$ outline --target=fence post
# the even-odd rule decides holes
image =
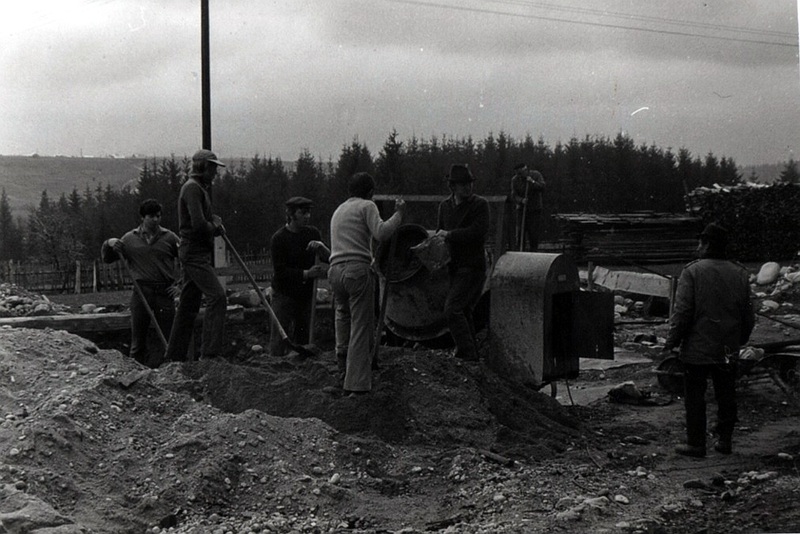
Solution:
[[[80,260],[75,260],[75,275],[74,294],[81,294],[81,267]]]
[[[98,264],[96,258],[92,264],[92,292],[98,292]]]

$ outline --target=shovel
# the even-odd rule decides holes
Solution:
[[[524,197],[525,201],[523,205],[521,222],[520,226],[519,241],[519,251],[524,251],[524,246],[525,230],[527,210],[528,198],[530,182],[526,180],[525,195]]]
[[[154,312],[148,303],[142,290],[139,284],[134,277],[134,276],[127,259],[123,257],[123,262],[132,281],[135,291],[142,302],[151,319],[159,338],[165,350],[166,350],[168,343],[161,329]]]
[[[317,300],[318,278],[314,278],[312,284],[312,291],[311,304],[309,324],[309,345],[313,347],[314,341],[314,330],[316,315]],[[315,265],[318,265],[320,262],[318,257],[315,257]]]
[[[281,338],[289,347],[303,357],[316,356],[315,352],[309,348],[292,342],[279,321],[274,311],[268,302],[263,292],[242,258],[233,246],[226,234],[223,233],[221,236],[238,263],[248,278],[260,299],[262,305],[270,315],[273,324]]]

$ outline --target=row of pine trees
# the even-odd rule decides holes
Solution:
[[[639,146],[622,133],[613,139],[589,136],[552,146],[528,136],[518,141],[502,133],[478,141],[468,138],[401,139],[392,131],[376,156],[358,138],[343,147],[337,160],[322,161],[305,149],[291,165],[278,158],[255,156],[224,168],[213,185],[214,211],[222,217],[229,236],[242,253],[268,250],[270,237],[285,221],[283,202],[295,194],[315,200],[312,222],[327,236],[331,213],[347,196],[347,178],[357,171],[366,171],[375,175],[378,195],[447,195],[445,177],[452,163],[467,163],[477,178],[476,192],[483,195],[508,195],[514,166],[521,161],[542,172],[546,181],[545,216],[561,213],[621,213],[634,211],[685,212],[684,194],[695,187],[739,183],[742,179],[733,160],[708,154],[702,159],[681,148],[677,153],[653,145]],[[173,158],[143,160],[136,187],[119,190],[104,185],[52,199],[43,190],[39,205],[24,219],[13,220],[4,190],[0,199],[0,260],[40,261],[66,267],[76,260],[95,260],[105,239],[119,236],[139,224],[138,205],[146,198],[156,198],[164,207],[162,225],[177,230],[177,196],[190,168],[190,160]],[[433,205],[410,211],[419,214],[417,222],[428,226]],[[545,239],[558,239],[558,227],[551,222],[546,229]]]

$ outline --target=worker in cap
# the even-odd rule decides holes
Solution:
[[[526,163],[519,163],[514,168],[515,173],[511,180],[511,196],[515,206],[516,230],[516,237],[513,249],[534,252],[538,249],[541,228],[543,202],[542,198],[546,185],[543,175],[538,171],[530,169]]]
[[[482,293],[486,277],[485,245],[489,229],[490,217],[488,201],[484,198],[473,193],[475,179],[467,165],[453,164],[446,178],[451,195],[439,204],[437,222],[437,235],[443,238],[448,247],[451,259],[448,264],[449,278],[449,287],[444,307],[444,311],[452,338],[456,348],[455,356],[465,360],[478,360],[473,311]]]
[[[684,367],[685,406],[687,441],[675,449],[678,454],[695,457],[706,457],[706,403],[705,399],[708,377],[712,380],[717,405],[716,442],[714,449],[721,454],[730,454],[732,450],[732,436],[737,417],[737,404],[735,388],[737,374],[736,365],[740,347],[747,342],[754,326],[754,313],[752,305],[748,271],[741,265],[727,259],[728,231],[717,223],[711,223],[701,232],[697,251],[700,258],[685,267],[679,278],[665,351],[679,349],[678,357]]]
[[[374,344],[380,341],[375,339],[375,297],[376,275],[373,269],[373,256],[372,241],[386,242],[390,240],[401,224],[406,205],[403,199],[395,199],[395,212],[387,220],[382,220],[378,207],[372,199],[376,183],[370,173],[360,172],[351,176],[348,181],[349,198],[340,204],[333,213],[330,226],[331,246],[329,280],[335,302],[335,329],[337,362],[343,379],[343,389],[350,396],[354,397],[369,393],[372,388],[372,360]]]
[[[222,355],[225,331],[226,295],[213,267],[214,237],[225,233],[221,218],[212,213],[211,185],[217,174],[217,168],[225,166],[211,150],[201,149],[193,155],[190,176],[181,187],[178,200],[178,218],[180,243],[179,252],[182,284],[177,311],[170,335],[165,358],[169,361],[185,361],[196,320],[204,296],[206,301],[206,310],[204,315],[201,354],[203,358],[212,358]]]
[[[330,249],[323,243],[320,231],[315,227],[310,225],[312,200],[301,196],[295,196],[285,201],[286,213],[286,223],[272,235],[270,242],[271,259],[273,266],[273,277],[271,282],[273,311],[287,335],[294,343],[302,345],[309,342],[311,327],[310,323],[312,307],[316,305],[315,285],[314,281],[327,276]],[[270,342],[270,352],[272,356],[284,356],[288,350],[286,344],[279,333],[279,329],[273,325],[271,329]]]

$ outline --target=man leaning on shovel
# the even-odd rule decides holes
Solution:
[[[515,245],[519,251],[526,251],[534,252],[538,249],[541,226],[543,203],[542,198],[546,185],[542,174],[536,170],[532,170],[523,162],[514,167],[515,173],[511,181],[511,196],[516,206],[516,234]],[[528,247],[524,247],[527,241]]]
[[[140,226],[124,234],[122,238],[110,238],[103,243],[101,249],[101,259],[108,264],[121,259],[125,262],[134,285],[130,303],[131,323],[131,335],[130,356],[146,366],[157,367],[161,362],[164,346],[158,353],[158,358],[148,357],[147,338],[151,318],[155,316],[156,326],[160,331],[163,341],[163,332],[169,333],[175,314],[174,299],[179,292],[176,282],[176,263],[179,239],[175,233],[160,226],[162,207],[155,199],[149,199],[142,202],[139,211],[141,218]]]
[[[271,284],[272,290],[272,305],[277,318],[294,342],[298,344],[309,344],[311,337],[311,320],[313,307],[316,303],[316,280],[327,277],[328,265],[319,261],[327,262],[331,251],[321,240],[321,232],[315,227],[310,225],[311,211],[313,207],[313,201],[305,197],[295,196],[286,201],[286,224],[272,235],[270,246],[274,273]],[[270,345],[270,355],[275,356],[284,356],[287,351],[287,344],[274,326],[271,330]]]

